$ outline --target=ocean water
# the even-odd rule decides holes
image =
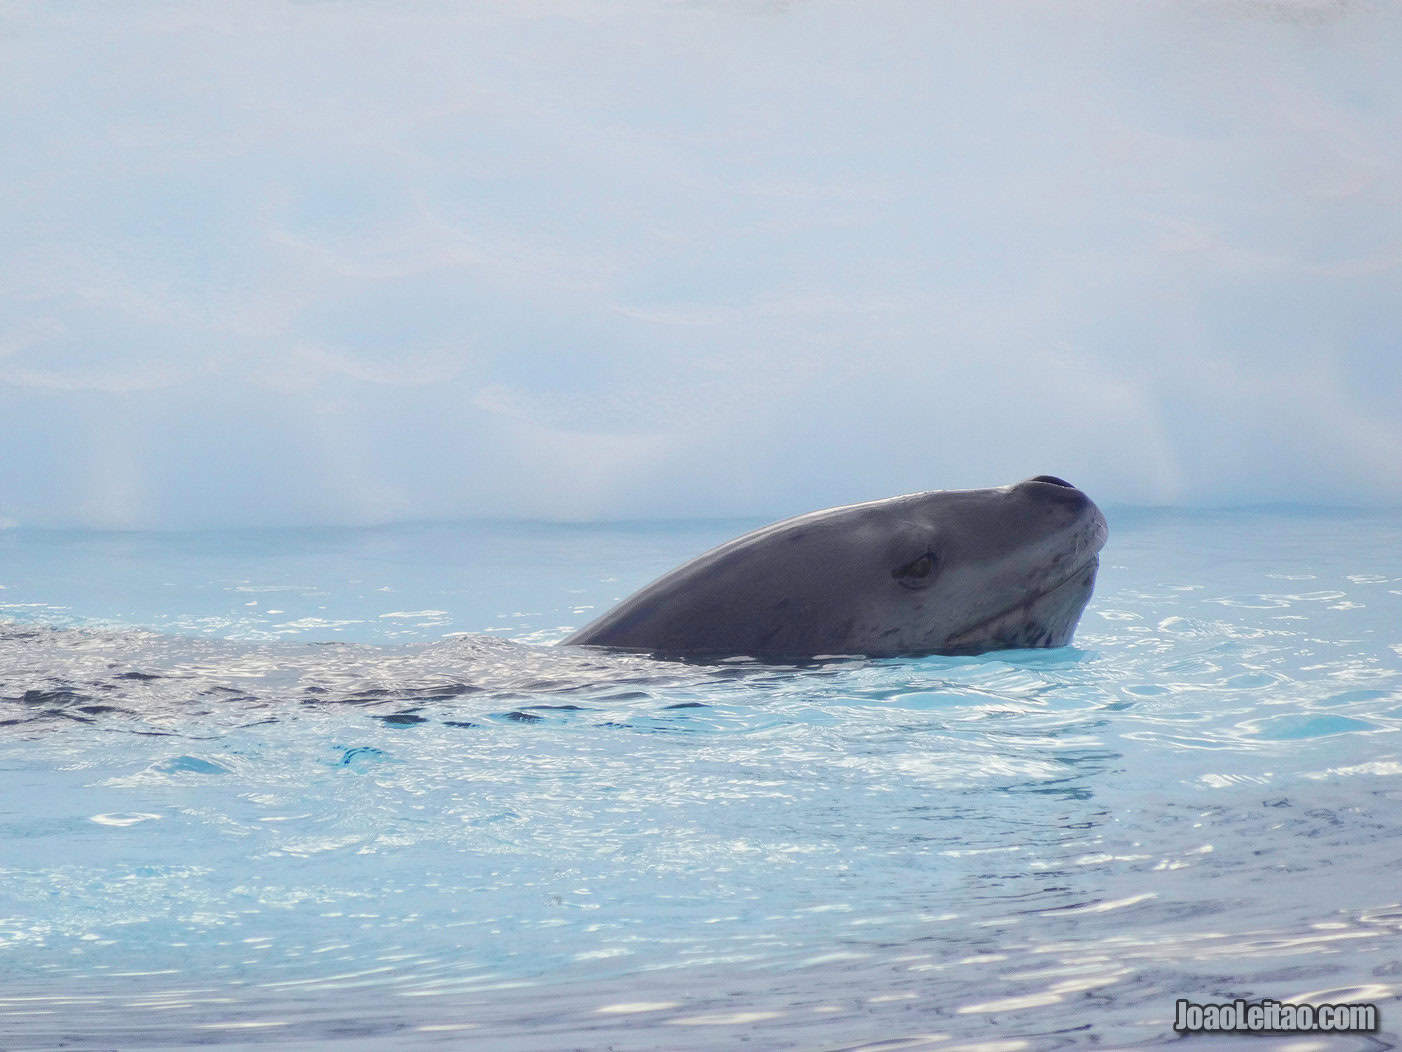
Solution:
[[[681,665],[550,645],[659,572],[754,524],[743,522],[577,526],[513,523],[159,535],[0,531],[0,1047],[122,1048],[224,1044],[566,1048],[1127,1047],[1171,1042],[1174,1000],[1377,1001],[1380,1034],[1267,1040],[1268,1047],[1392,1047],[1402,1025],[1402,513],[1112,511],[1099,583],[1073,647],[956,658],[840,662],[802,667]]]

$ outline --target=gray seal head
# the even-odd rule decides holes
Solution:
[[[931,654],[970,654],[1006,648],[1062,646],[1068,644],[1091,593],[1108,528],[1103,514],[1085,494],[1058,477],[1042,475],[1013,485],[982,490],[925,492],[810,513],[764,527],[722,545],[671,571],[562,641],[650,652],[663,657],[703,660],[742,656],[763,660],[789,660],[831,655],[901,656]]]

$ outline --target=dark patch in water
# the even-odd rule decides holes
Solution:
[[[396,697],[407,700],[430,702],[437,701],[444,701],[470,693],[478,692],[480,688],[461,683],[450,683],[437,685],[413,688],[405,688],[397,692]]]
[[[390,725],[405,726],[427,722],[426,718],[411,711],[381,715],[376,715],[372,717]]]
[[[443,721],[445,726],[464,728],[479,728],[481,724],[469,721]]]
[[[369,688],[347,695],[341,699],[344,703],[355,704],[371,704],[384,701],[419,702],[444,701],[480,690],[480,688],[457,682],[418,687],[408,687],[396,689],[384,688]],[[306,692],[326,693],[322,688],[303,688]]]
[[[127,680],[148,681],[161,679],[166,677],[156,674],[146,673],[138,671],[131,671],[118,674],[113,678]]]
[[[9,699],[30,705],[71,705],[95,700],[67,689],[47,690],[38,690],[30,689],[17,698]]]
[[[346,697],[342,700],[349,703],[362,703],[385,699],[393,696],[391,691],[381,688],[368,688]]]
[[[441,700],[466,694],[479,692],[481,688],[472,685],[459,682],[433,685],[419,688],[412,688],[402,692],[406,696],[420,696],[437,700]]]
[[[497,714],[496,718],[505,719],[521,722],[541,722],[545,718],[530,712],[519,710],[514,710],[506,713]]]
[[[589,711],[584,707],[571,704],[560,705],[538,704],[524,707],[522,708],[528,711]]]
[[[672,704],[663,707],[668,710],[698,708],[706,708],[711,707],[703,703],[691,701]]]

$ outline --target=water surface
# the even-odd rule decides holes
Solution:
[[[0,933],[0,1045],[90,1047],[345,1041],[517,1047],[714,1048],[748,1037],[762,1047],[952,1047],[996,1037],[1025,1048],[1169,1042],[1174,999],[1379,1000],[1384,1033],[1308,1045],[1346,1048],[1395,1041],[1402,976],[1402,749],[1402,516],[1388,512],[1119,512],[1076,646],[1056,650],[794,667],[690,666],[548,645],[651,577],[751,523],[560,526],[514,523],[181,535],[0,532]]]

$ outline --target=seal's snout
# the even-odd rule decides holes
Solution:
[[[1069,516],[1078,536],[1077,549],[1088,549],[1097,553],[1103,546],[1108,534],[1108,527],[1100,510],[1084,492],[1062,478],[1050,475],[1038,475],[1016,484],[1012,489],[1033,505],[1055,513],[1059,516]]]
[[[1074,508],[1088,507],[1091,503],[1088,497],[1079,489],[1060,477],[1049,475],[1039,475],[1016,484],[1013,488],[1029,499],[1044,505],[1067,506]]]

